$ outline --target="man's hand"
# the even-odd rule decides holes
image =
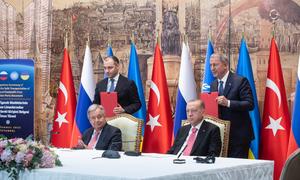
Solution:
[[[125,112],[125,110],[119,105],[113,109],[113,112],[116,114],[120,114]]]
[[[228,99],[224,96],[218,96],[216,99],[217,103],[222,106],[228,107]]]
[[[77,148],[88,149],[88,146],[84,144],[84,143],[80,138],[78,141],[78,145],[76,146]]]

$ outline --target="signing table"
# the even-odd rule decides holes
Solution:
[[[154,154],[144,153],[140,157],[127,156],[121,151],[121,159],[114,159],[100,158],[103,151],[91,150],[81,150],[55,149],[56,152],[62,162],[63,166],[59,167],[44,169],[39,169],[23,173],[20,174],[20,180],[34,179],[35,180],[86,180],[107,179],[111,180],[118,179],[148,179],[185,180],[200,179],[215,180],[222,179],[235,180],[239,180],[243,179],[248,180],[252,179],[257,180],[261,179],[268,180],[273,180],[273,161],[256,160],[225,158],[216,158],[215,164],[204,164],[196,163],[193,157],[189,157],[183,156],[182,158],[186,159],[186,164],[173,164],[173,160],[177,157],[173,155]],[[7,179],[7,173],[0,170],[0,179]]]

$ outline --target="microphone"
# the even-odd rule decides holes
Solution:
[[[177,158],[173,160],[173,163],[176,164],[182,164],[186,163],[186,160],[184,159],[179,159],[187,147],[187,145],[188,147],[187,142],[184,147],[180,153],[179,152]]]
[[[120,144],[123,142],[112,142],[110,146],[109,145],[109,149],[105,150],[102,154],[102,157],[112,159],[117,159],[121,157],[118,151],[116,150],[112,150],[115,148],[113,148],[114,146],[118,146],[116,147],[116,149],[119,145],[120,147]]]
[[[102,153],[102,157],[112,159],[116,159],[120,158],[120,155],[118,151],[112,150],[106,150]]]
[[[192,159],[197,161],[195,162],[197,163],[202,163],[211,164],[215,163],[215,155],[213,154],[209,155],[208,155],[204,158],[199,157],[199,156]]]

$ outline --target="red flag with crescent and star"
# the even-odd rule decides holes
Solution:
[[[290,128],[290,118],[287,101],[284,83],[279,53],[277,47],[274,37],[271,42],[268,71],[267,78],[265,96],[263,118],[261,134],[261,159],[274,160],[275,165],[274,170],[274,178],[275,180],[279,179],[282,168],[285,162],[287,153],[289,136]]]
[[[171,107],[170,105],[168,89],[165,72],[164,65],[160,49],[158,44],[156,44],[153,63],[152,79],[150,83],[150,91],[148,105],[148,110],[145,130],[143,146],[143,152],[154,153],[166,153],[169,149],[171,145],[173,135],[172,131],[173,127],[173,122],[171,112]]]
[[[64,48],[63,61],[59,85],[57,99],[56,110],[54,119],[53,124],[53,128],[51,138],[51,142],[53,146],[63,148],[70,148],[71,146],[72,130],[74,122],[76,107],[76,99],[74,86],[71,65],[69,55],[66,48]]]

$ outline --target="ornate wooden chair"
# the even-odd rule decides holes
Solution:
[[[227,157],[228,149],[229,140],[230,126],[230,121],[222,120],[216,117],[208,115],[205,115],[204,118],[204,120],[213,124],[219,127],[220,131],[222,145],[220,155],[220,157]],[[186,120],[183,120],[182,123],[182,125],[187,125],[190,123]]]
[[[300,150],[299,147],[296,151],[289,156],[284,166],[280,176],[280,180],[292,180],[299,179],[299,175],[300,159]]]
[[[117,127],[121,130],[122,134],[122,150],[125,151],[131,151],[140,152],[141,137],[142,131],[142,127],[143,121],[129,114],[123,113],[124,114],[117,115],[113,117],[107,118],[106,119],[108,124]]]

